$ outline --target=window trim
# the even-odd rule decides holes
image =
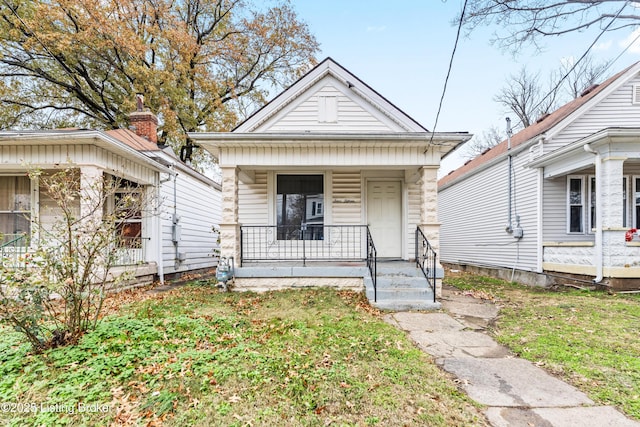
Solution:
[[[566,232],[573,235],[580,234],[585,234],[585,175],[568,175],[566,183]],[[581,231],[571,231],[571,206],[581,206],[582,208],[580,218],[581,227]],[[575,205],[571,204],[571,180],[580,180],[580,187],[581,205]]]
[[[640,205],[640,203],[635,202],[637,198],[635,193],[640,193],[640,185],[637,184],[640,180],[640,175],[633,175],[632,178],[631,188],[632,192],[630,195],[629,205],[631,209],[632,224],[634,224],[629,228],[637,228],[640,222],[640,218],[637,214],[637,209]]]
[[[25,233],[30,246],[34,239],[33,233],[38,228],[33,226],[38,219],[37,215],[39,208],[39,204],[37,199],[38,191],[37,187],[38,183],[37,179],[32,178],[24,172],[10,172],[6,173],[0,173],[0,178],[9,177],[9,178],[16,177],[23,177],[27,179],[29,183],[28,195],[29,203],[29,210],[0,210],[0,213],[19,214],[24,214],[28,215],[28,223],[29,229],[27,233]]]

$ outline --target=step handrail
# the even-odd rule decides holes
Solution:
[[[367,224],[366,228],[367,236],[367,259],[366,257],[367,266],[371,275],[374,293],[374,302],[377,302],[377,251],[370,230],[369,226]]]
[[[429,242],[423,231],[417,226],[415,234],[415,258],[417,267],[421,270],[433,292],[433,302],[436,303],[436,276],[437,254]]]

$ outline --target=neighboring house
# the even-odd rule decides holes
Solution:
[[[363,277],[347,277],[356,270],[348,262],[371,258],[372,242],[380,259],[413,260],[416,256],[416,230],[419,226],[437,250],[439,236],[439,226],[436,202],[436,176],[442,156],[470,137],[467,133],[430,133],[422,126],[332,59],[327,58],[231,132],[191,133],[191,138],[218,158],[222,173],[222,192],[221,255],[234,258],[242,267],[237,270],[237,286],[273,287],[282,286],[329,285],[362,287]],[[306,261],[337,262],[330,266],[312,267]],[[285,267],[287,260],[307,264],[306,268]],[[261,270],[257,262],[278,261]]]
[[[76,169],[83,189],[107,175],[127,181],[128,185],[122,192],[136,191],[150,204],[140,212],[128,215],[119,226],[122,235],[127,237],[118,253],[117,267],[113,271],[134,271],[138,283],[147,283],[156,279],[164,280],[165,276],[175,277],[185,272],[211,268],[217,265],[216,251],[218,235],[212,227],[220,222],[220,185],[181,162],[170,150],[157,146],[157,120],[153,113],[140,110],[131,114],[131,123],[136,132],[123,129],[104,131],[74,129],[38,131],[0,131],[0,247],[2,255],[24,253],[37,238],[36,223],[45,227],[55,219],[56,209],[51,199],[40,188],[37,178],[30,179],[27,172],[35,168],[45,173],[66,168]],[[78,211],[82,213],[82,202],[78,200]]]
[[[640,227],[640,63],[636,63],[599,85],[594,85],[577,98],[439,180],[439,201],[440,217],[443,222],[441,234],[441,262],[505,271],[505,276],[542,284],[550,284],[558,280],[579,279],[619,289],[640,287],[640,242],[628,230]]]

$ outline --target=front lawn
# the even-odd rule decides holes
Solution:
[[[445,283],[480,297],[494,299],[501,308],[499,316],[493,325],[491,332],[498,341],[510,348],[521,357],[531,361],[568,381],[586,393],[592,400],[602,405],[614,405],[631,417],[640,420],[640,294],[613,294],[565,289],[556,291],[525,287],[494,279],[467,274],[448,274]]]
[[[17,426],[32,425],[224,425],[309,425],[411,425],[452,426],[487,425],[479,408],[460,392],[451,378],[436,367],[430,357],[415,347],[404,333],[385,323],[368,305],[362,294],[327,290],[296,290],[261,294],[221,293],[210,286],[194,284],[126,305],[121,309],[109,308],[111,313],[96,330],[84,336],[78,346],[52,350],[40,355],[31,354],[20,336],[4,328],[0,343],[0,424]]]

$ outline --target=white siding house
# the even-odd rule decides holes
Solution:
[[[640,287],[640,247],[635,231],[640,225],[640,101],[636,95],[640,86],[640,62],[627,68],[601,84],[589,88],[582,95],[439,180],[440,217],[443,222],[441,236],[441,261],[448,263],[508,271],[510,276],[545,284],[560,280],[583,280],[618,289]]]
[[[416,230],[419,226],[436,249],[439,241],[439,225],[436,207],[436,175],[442,156],[470,137],[467,133],[431,133],[332,59],[328,58],[229,133],[194,133],[189,136],[218,158],[222,173],[222,213],[221,238],[222,256],[234,258],[245,270],[252,262],[319,261],[339,262],[322,272],[333,271],[338,277],[339,263],[367,258],[367,247],[373,240],[379,259],[415,260]],[[292,269],[271,279],[281,284],[297,285],[303,282]],[[269,281],[264,277],[239,275],[237,284]],[[353,283],[343,277],[332,279],[335,283]],[[317,276],[312,283],[323,283]]]
[[[56,220],[57,208],[40,186],[37,178],[30,179],[26,172],[37,169],[47,174],[61,169],[76,170],[81,187],[108,176],[126,180],[140,192],[147,204],[139,215],[125,221],[133,242],[119,250],[115,275],[120,271],[133,271],[139,284],[185,272],[211,268],[218,264],[214,252],[218,246],[218,235],[212,227],[220,222],[220,186],[182,163],[174,155],[162,150],[155,142],[155,116],[147,112],[139,112],[138,117],[147,115],[153,120],[150,128],[153,135],[137,134],[129,130],[98,131],[90,130],[0,131],[0,255],[26,251],[37,238],[37,225],[45,228]],[[138,130],[150,129],[137,120]],[[82,202],[78,200],[78,213],[83,209]]]

